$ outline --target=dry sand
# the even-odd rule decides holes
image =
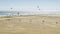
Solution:
[[[27,15],[28,16],[24,15],[26,16],[10,16],[0,17],[0,34],[60,34],[60,16],[53,16],[49,15],[51,16],[47,15],[29,15],[31,16]]]

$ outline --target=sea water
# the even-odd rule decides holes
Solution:
[[[17,15],[18,12],[19,12],[20,15],[28,15],[39,14],[60,14],[60,11],[4,11],[0,11],[0,16],[9,15]]]

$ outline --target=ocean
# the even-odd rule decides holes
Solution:
[[[34,13],[32,12],[28,12],[24,11],[0,11],[0,16],[9,15],[13,15],[11,14],[16,15],[17,15],[18,12],[19,12],[20,15],[30,15]]]
[[[28,15],[39,14],[60,14],[60,11],[0,11],[0,16],[9,15],[13,15],[11,14],[15,15],[19,12],[20,15]]]

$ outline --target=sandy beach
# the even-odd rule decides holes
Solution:
[[[60,34],[60,16],[58,15],[59,16],[55,15],[54,16],[52,15],[24,15],[26,16],[22,15],[20,16],[8,16],[0,17],[0,34]]]

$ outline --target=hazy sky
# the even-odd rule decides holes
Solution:
[[[14,8],[12,10],[23,11],[32,11],[39,10],[37,8],[38,4],[41,10],[59,10],[60,8],[60,0],[0,0],[0,10],[11,10],[10,8]]]

